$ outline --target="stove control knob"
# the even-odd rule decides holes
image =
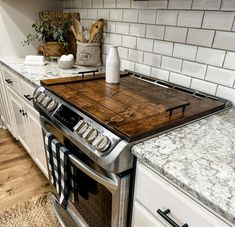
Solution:
[[[101,151],[101,152],[106,150],[109,146],[110,144],[110,140],[105,136],[104,135],[101,141],[97,147],[97,150]]]
[[[46,109],[50,112],[54,110],[57,106],[58,103],[54,100],[52,99],[50,99],[47,103]]]
[[[108,138],[101,134],[99,134],[93,142],[92,145],[99,151],[105,151],[108,147],[110,144],[110,140]]]
[[[37,101],[38,103],[42,103],[43,101],[47,96],[45,93],[42,93],[38,96]]]
[[[87,129],[88,128],[88,124],[86,123],[82,120],[80,120],[77,127],[76,132],[77,130],[78,135],[82,135]]]
[[[37,91],[36,95],[35,96],[35,100],[39,99],[38,98],[42,93],[42,91]]]
[[[82,135],[83,138],[87,139],[87,138],[89,134],[92,130],[93,128],[90,126],[88,126],[88,127],[84,133]]]
[[[42,104],[42,106],[46,107],[46,106],[52,99],[48,96],[46,96],[44,100],[43,100],[41,104]]]
[[[88,133],[86,140],[87,138],[87,142],[92,143],[98,135],[98,133],[96,129],[92,129],[89,134]]]

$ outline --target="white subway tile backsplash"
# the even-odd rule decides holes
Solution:
[[[187,76],[182,75],[177,73],[172,73],[172,72],[170,73],[169,82],[177,84],[185,87],[189,87],[191,82],[191,78]]]
[[[79,10],[80,18],[83,19],[87,19],[88,17],[87,11],[88,13],[87,9],[81,9]]]
[[[142,23],[155,24],[156,18],[156,10],[139,10],[139,17],[138,22]]]
[[[148,8],[157,9],[167,9],[168,0],[157,0],[153,1],[154,0],[148,2]]]
[[[165,40],[170,41],[180,42],[185,43],[187,32],[187,28],[172,27],[168,27],[167,25],[165,32]]]
[[[128,58],[132,61],[142,63],[143,61],[143,51],[141,51],[130,49],[129,52],[129,56]]]
[[[233,52],[227,52],[224,64],[224,68],[226,68],[230,69],[235,70],[235,53]]]
[[[223,85],[231,87],[233,86],[235,77],[235,72],[230,70],[223,69],[210,66],[208,66],[208,68],[206,76],[206,80]]]
[[[157,68],[152,67],[151,72],[151,76],[158,79],[166,81],[168,81],[169,77],[169,71],[164,70]]]
[[[207,66],[202,64],[197,63],[188,61],[183,61],[183,64],[181,73],[189,76],[195,77],[200,79],[204,79],[206,72],[206,70]]]
[[[191,9],[192,4],[192,0],[169,0],[169,4],[168,8],[171,9]]]
[[[151,39],[141,38],[137,38],[137,49],[147,51],[152,52],[153,48],[153,40]]]
[[[160,54],[167,55],[171,56],[173,51],[173,43],[171,42],[161,41],[155,40],[154,43],[154,52]]]
[[[89,16],[86,16],[90,19],[96,20],[97,18],[98,20],[98,13],[97,9],[88,9],[87,11],[87,15]]]
[[[130,24],[130,35],[135,36],[145,36],[145,29],[146,25],[142,24]]]
[[[231,30],[233,23],[234,17],[234,13],[226,12],[212,12],[208,11],[206,12],[205,13],[204,18],[202,26],[204,28],[212,29],[227,30]]]
[[[102,42],[108,44],[110,43],[110,34],[108,33],[103,33],[103,35]]]
[[[121,62],[120,66],[121,70],[126,70],[124,69],[134,71],[135,69],[135,63],[128,60],[122,59],[119,61]]]
[[[130,28],[129,27],[129,23],[123,23],[119,22],[117,23],[116,24],[116,33],[128,35],[129,33]]]
[[[128,57],[128,48],[120,47],[118,47],[118,49],[119,57],[122,58],[127,59]]]
[[[83,8],[92,8],[92,0],[83,0],[82,3]]]
[[[159,10],[157,11],[156,24],[167,25],[176,25],[177,21],[177,19],[178,11],[174,10]]]
[[[136,9],[147,8],[148,6],[148,2],[146,1],[137,1],[131,0],[131,8],[138,8]]]
[[[217,48],[222,49],[233,51],[235,51],[235,33],[231,32],[224,32],[216,31],[215,40],[214,39],[213,47]]]
[[[222,97],[222,98],[230,100],[235,107],[235,89],[230,88],[222,86],[219,85],[217,91],[216,96]]]
[[[116,29],[116,23],[114,22],[108,22],[106,26],[105,27],[105,31],[111,33],[115,33]]]
[[[156,39],[163,39],[164,37],[165,26],[155,25],[147,25],[146,33],[146,37]]]
[[[196,61],[206,64],[215,65],[213,66],[218,66],[222,67],[223,62],[225,57],[225,51],[219,50],[208,48],[199,47],[198,49],[197,58],[196,56]]]
[[[184,59],[193,60],[195,60],[197,49],[197,48],[198,47],[189,45],[181,44],[177,44],[177,42],[174,46],[173,56]]]
[[[160,67],[161,60],[161,56],[156,54],[150,53],[145,52],[144,55],[144,64],[156,67]]]
[[[122,15],[123,11],[120,9],[110,9],[110,20],[113,21],[122,21]]]
[[[117,8],[130,8],[130,0],[117,0]]]
[[[98,9],[98,18],[102,18],[106,20],[109,20],[109,9]]]
[[[130,48],[136,48],[136,37],[128,36],[123,36],[122,39],[122,46]]]
[[[103,0],[93,0],[93,4],[92,7],[95,8],[103,8]],[[80,6],[76,7],[79,8],[79,7]]]
[[[197,79],[194,79],[193,77],[191,84],[191,88],[199,91],[207,93],[213,95],[215,95],[216,90],[217,86],[218,85],[209,82]]]
[[[104,8],[115,8],[116,6],[116,1],[114,0],[104,0]],[[86,1],[88,0],[84,0]]]
[[[221,4],[221,0],[194,0],[192,5],[192,9],[196,9],[209,10],[219,10]]]
[[[109,53],[109,50],[111,46],[110,44],[103,44],[102,47],[102,53],[106,55]]]
[[[122,42],[122,36],[118,34],[110,34],[110,44],[117,46],[121,46]]]
[[[203,11],[179,11],[179,13],[177,25],[180,26],[189,27],[193,27],[200,28],[201,26],[203,15]]]
[[[235,11],[235,1],[233,0],[223,0],[222,7],[221,5],[221,10]]]
[[[123,10],[123,21],[126,22],[137,22],[138,18],[138,10],[132,10],[127,9]]]
[[[202,46],[211,47],[213,41],[214,35],[214,31],[208,30],[196,29],[192,29],[190,28],[188,32],[187,42],[188,44],[192,44]]]
[[[162,56],[162,59],[161,68],[171,71],[178,72],[180,72],[182,64],[182,60],[170,57]]]
[[[151,67],[143,64],[136,63],[135,66],[135,71],[138,73],[146,75],[150,75],[150,73]]]

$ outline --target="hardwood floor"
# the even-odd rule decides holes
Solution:
[[[11,207],[19,202],[25,201],[38,195],[41,195],[52,190],[47,179],[32,160],[28,154],[24,149],[21,144],[12,137],[7,130],[0,129],[0,210],[4,210],[8,207]]]

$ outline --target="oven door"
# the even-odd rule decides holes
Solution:
[[[128,201],[129,197],[130,179],[131,174],[127,173],[123,175],[119,175],[112,173],[106,171],[100,167],[93,161],[84,155],[84,153],[80,150],[65,137],[62,132],[58,129],[48,120],[43,116],[41,116],[41,122],[44,134],[50,132],[74,154],[69,156],[70,160],[77,169],[79,177],[77,184],[78,186],[78,193],[77,191],[78,202],[72,204],[71,199],[68,201],[68,205],[66,211],[60,206],[57,199],[58,195],[52,197],[52,202],[58,219],[63,226],[73,226],[66,220],[72,219],[76,226],[105,227],[123,227],[127,225]],[[70,217],[65,217],[67,213]]]

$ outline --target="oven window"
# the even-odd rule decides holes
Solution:
[[[77,174],[78,178],[77,182],[78,190],[78,203],[74,204],[76,208],[81,215],[90,227],[111,227],[112,207],[112,196],[111,192],[107,190],[104,186],[98,183],[85,174],[79,170]]]

